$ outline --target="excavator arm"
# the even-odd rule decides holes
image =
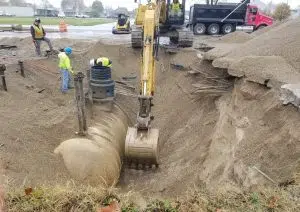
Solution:
[[[140,76],[140,94],[138,98],[139,102],[139,110],[135,127],[128,128],[125,144],[125,157],[130,163],[142,166],[158,165],[158,139],[159,133],[158,129],[151,128],[151,122],[154,118],[151,113],[152,101],[155,89],[155,57],[157,53],[159,34],[158,36],[160,12],[162,1],[148,1],[148,4],[144,14],[142,27],[143,29],[143,38],[142,61]]]

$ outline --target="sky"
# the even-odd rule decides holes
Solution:
[[[132,9],[137,7],[137,4],[134,3],[134,0],[101,0],[105,7],[106,6],[112,6],[113,8],[117,8],[118,6],[127,7],[128,9]],[[298,0],[272,0],[272,2],[275,3],[279,3],[283,2],[287,3],[287,1],[292,8],[296,8],[299,4],[300,6],[300,1]],[[60,7],[61,0],[49,0],[50,3],[56,7]],[[94,0],[85,0],[85,4],[88,6],[90,6]],[[27,2],[38,2],[41,0],[27,0]],[[228,0],[228,2],[238,2],[241,0]],[[260,0],[263,2],[267,3],[271,1],[271,0]],[[189,2],[194,2],[191,0],[186,0]],[[223,0],[219,0],[221,1]]]

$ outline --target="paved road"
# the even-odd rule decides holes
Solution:
[[[113,35],[112,32],[112,27],[116,24],[114,23],[110,23],[108,24],[104,24],[93,26],[68,26],[68,32],[64,33],[55,32],[47,33],[47,37],[52,39],[57,38],[61,38],[82,39],[99,39],[104,41],[107,43],[119,44],[120,43],[129,43],[130,41],[130,35],[126,34],[118,35]],[[0,38],[7,37],[18,37],[22,38],[30,36],[30,32],[0,32]],[[47,29],[57,29],[58,31],[58,26],[49,26],[45,25],[44,27],[47,32]],[[24,25],[24,27],[30,27],[25,25]]]

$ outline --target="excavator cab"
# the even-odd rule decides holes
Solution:
[[[159,4],[159,10],[156,15],[155,20],[159,19],[159,25],[158,36],[163,37],[170,37],[170,46],[175,47],[193,47],[193,32],[186,28],[185,23],[185,16],[186,0],[149,0],[147,4],[142,4],[139,1],[139,5],[137,9],[135,21],[133,28],[132,26],[131,43],[133,48],[142,48],[143,44],[143,28],[145,13],[150,4],[151,5],[156,8]]]
[[[167,11],[166,9],[167,15],[167,19],[166,24],[169,25],[178,25],[180,26],[184,24],[185,10],[185,0],[167,0]]]

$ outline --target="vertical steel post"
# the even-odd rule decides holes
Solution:
[[[18,62],[20,66],[20,70],[22,78],[23,77],[25,77],[24,70],[24,66],[23,61],[18,61]]]
[[[4,73],[6,69],[6,66],[4,64],[0,64],[0,74],[2,81],[3,88],[6,92],[7,91],[7,87],[6,83],[5,74]]]
[[[79,130],[78,134],[84,136],[87,130],[86,116],[85,105],[85,99],[83,89],[83,81],[84,75],[82,72],[78,72],[75,76],[74,81],[75,86],[75,90],[76,100],[79,125]]]

